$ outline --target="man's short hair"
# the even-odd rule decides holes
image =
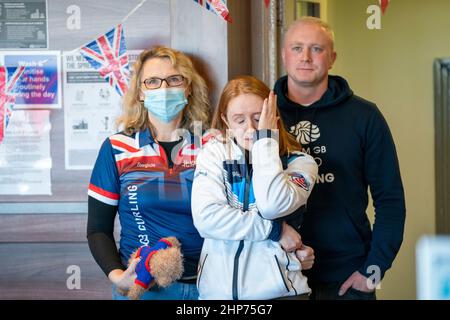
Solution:
[[[300,24],[314,24],[324,29],[329,35],[332,42],[332,47],[334,47],[334,41],[335,39],[334,32],[330,25],[319,18],[310,16],[303,16],[293,22],[289,27],[286,32],[285,35],[293,28]]]

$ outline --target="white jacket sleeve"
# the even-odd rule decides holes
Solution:
[[[288,165],[287,169],[283,170],[282,163],[279,156],[278,141],[272,138],[264,137],[254,142],[252,150],[253,182],[254,191],[257,207],[261,215],[267,219],[275,219],[288,215],[306,203],[316,180],[318,172],[318,166],[312,157],[304,153],[298,153],[298,157],[291,161]]]
[[[215,141],[210,141],[203,148],[197,156],[197,161],[194,181],[193,181],[191,205],[194,224],[202,237],[220,240],[242,240],[259,241],[267,239],[272,229],[273,222],[262,218],[256,210],[244,211],[233,207],[228,204],[222,169],[223,161],[220,156],[221,151],[220,147],[221,142]]]

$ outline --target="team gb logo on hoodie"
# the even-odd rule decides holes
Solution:
[[[317,140],[320,136],[320,131],[318,126],[311,123],[312,122],[306,121],[302,121],[297,124],[298,125],[293,126],[290,128],[290,132],[294,135],[295,135],[297,141],[302,145],[306,145]]]

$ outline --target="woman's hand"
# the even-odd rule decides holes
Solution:
[[[127,290],[133,285],[134,281],[136,278],[136,273],[135,271],[137,264],[140,260],[140,258],[135,258],[130,264],[128,268],[126,270],[116,269],[111,271],[108,275],[108,277],[113,284],[117,286],[117,288],[123,290]]]
[[[278,125],[277,124],[279,119],[276,115],[277,98],[273,91],[270,91],[269,97],[264,100],[262,111],[259,120],[258,126],[258,130],[270,129],[273,130],[278,129]]]
[[[300,261],[301,262],[302,270],[307,270],[311,269],[314,263],[315,258],[314,254],[314,250],[310,247],[302,244],[301,248],[296,250],[296,253],[295,251],[297,257]]]
[[[282,225],[282,230],[281,237],[279,241],[280,244],[283,249],[287,252],[293,252],[297,249],[301,249],[302,245],[301,237],[297,231],[285,222],[283,220]]]

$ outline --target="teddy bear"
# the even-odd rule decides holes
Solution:
[[[120,294],[126,296],[131,300],[139,300],[144,293],[152,286],[156,284],[161,287],[167,287],[177,280],[180,279],[183,273],[183,256],[181,252],[181,243],[174,237],[161,238],[154,246],[143,246],[139,248],[132,253],[128,262],[128,266],[136,258],[141,258],[136,267],[136,278],[133,284],[128,291],[120,290]]]

